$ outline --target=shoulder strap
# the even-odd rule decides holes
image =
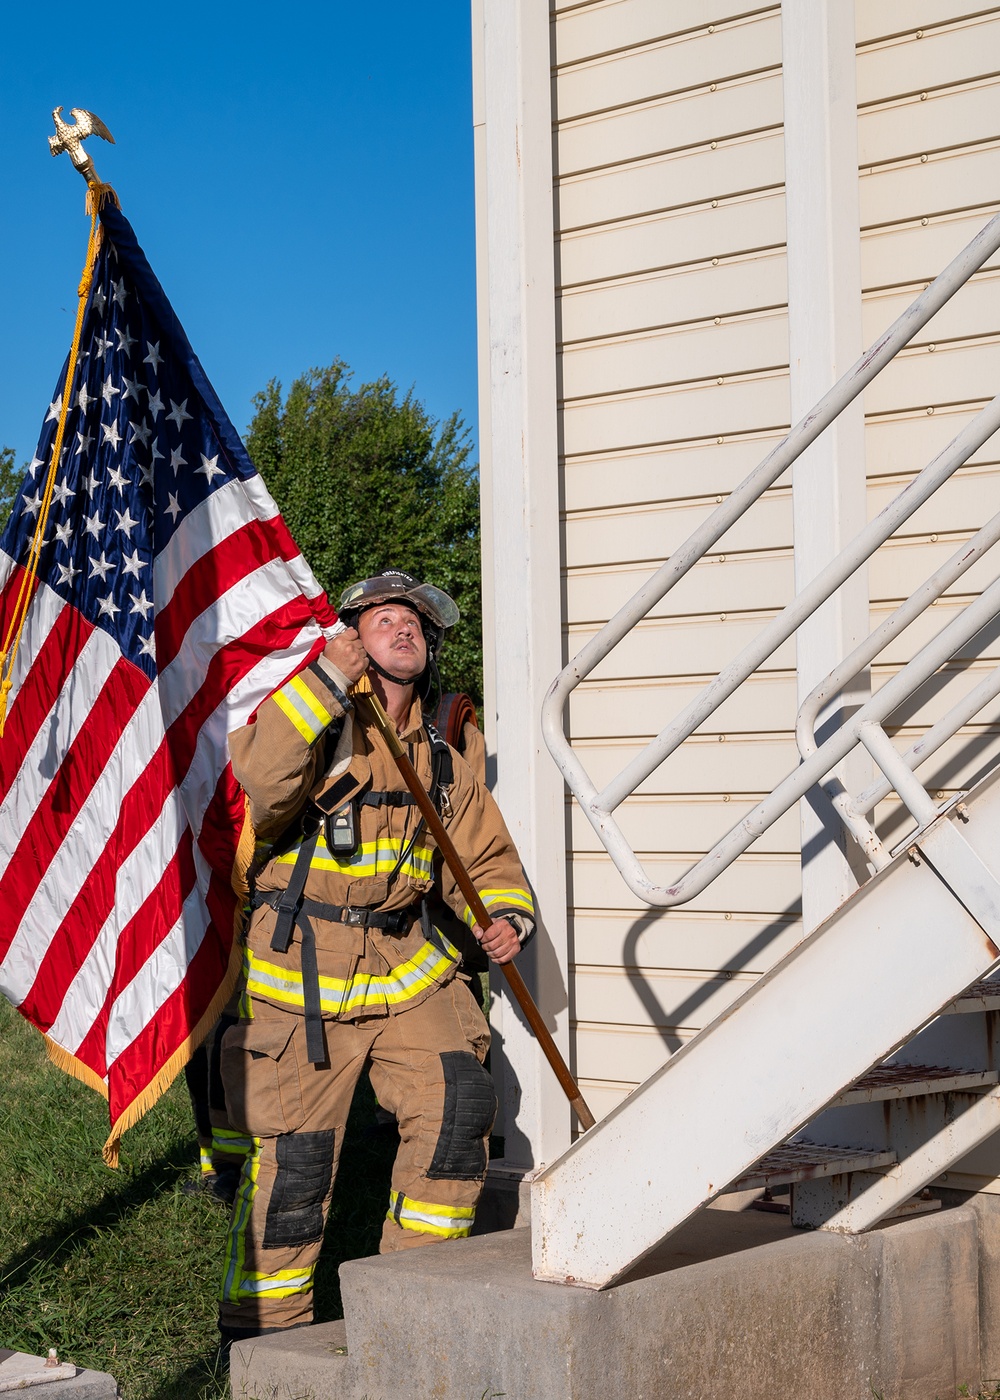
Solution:
[[[318,821],[308,833],[304,835],[287,888],[282,892],[275,906],[278,915],[273,932],[271,943],[272,950],[283,953],[287,952],[301,903],[312,859],[317,847],[320,828]]]
[[[443,815],[443,789],[449,788],[454,780],[454,768],[451,749],[431,722],[426,722],[426,728],[430,742],[431,752],[432,780],[430,790],[430,795],[436,809]]]

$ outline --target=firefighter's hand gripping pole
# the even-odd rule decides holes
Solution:
[[[419,809],[461,891],[478,926],[485,930],[493,922],[471,880],[430,798],[408,758],[389,719],[366,677],[362,676],[353,689],[354,698],[364,701]],[[500,968],[514,997],[519,1005],[583,1128],[588,1129],[594,1125],[595,1120],[549,1031],[523,979],[513,963],[504,963]]]

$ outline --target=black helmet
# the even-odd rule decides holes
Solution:
[[[430,584],[422,584],[406,571],[389,569],[377,575],[353,584],[344,590],[339,601],[338,612],[344,620],[352,625],[364,610],[377,604],[391,601],[406,602],[434,625],[439,641],[445,630],[457,624],[460,615],[457,605],[444,591]]]
[[[416,683],[426,702],[433,684],[440,690],[437,674],[436,659],[445,631],[457,623],[460,616],[458,607],[450,596],[434,585],[421,583],[406,571],[387,569],[378,574],[347,587],[341,595],[338,607],[339,618],[347,625],[356,627],[361,614],[369,608],[387,602],[406,603],[421,616],[428,652],[428,663],[423,674]],[[372,660],[368,663],[382,675],[398,683],[403,683]]]

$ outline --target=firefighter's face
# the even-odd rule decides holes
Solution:
[[[378,664],[395,676],[414,681],[421,675],[427,663],[427,647],[419,614],[405,604],[387,603],[366,609],[361,615],[358,622],[359,636],[366,651]]]

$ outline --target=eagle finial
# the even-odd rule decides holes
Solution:
[[[75,108],[70,111],[75,121],[72,125],[62,118],[62,107],[58,106],[52,114],[57,134],[47,137],[53,157],[67,151],[73,163],[90,185],[100,183],[91,159],[83,148],[83,141],[93,133],[114,145],[114,137],[100,118],[88,110]]]

